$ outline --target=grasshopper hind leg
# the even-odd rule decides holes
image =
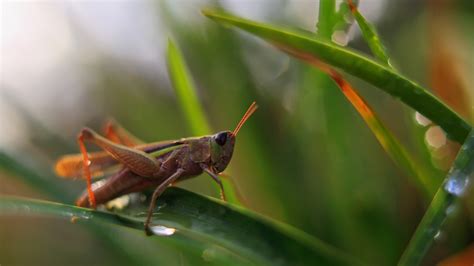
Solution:
[[[77,139],[80,150],[83,158],[82,162],[83,166],[83,173],[86,180],[90,206],[95,209],[96,205],[96,202],[91,183],[92,178],[89,166],[91,163],[85,144],[86,141],[95,144],[107,152],[127,168],[138,175],[145,177],[152,177],[159,172],[161,164],[157,160],[146,153],[120,144],[117,144],[99,135],[92,130],[84,127],[81,131]]]
[[[129,132],[113,119],[109,119],[104,125],[103,130],[104,136],[108,139],[115,143],[124,145],[130,147],[137,146],[135,145],[143,144],[144,142]]]
[[[90,162],[87,151],[84,141],[85,136],[83,132],[81,132],[77,138],[77,141],[83,158],[82,163],[83,161],[83,173],[86,179],[88,196],[89,200],[89,204],[94,210],[96,207],[96,201],[94,193],[92,189],[92,181],[91,172],[89,168]]]

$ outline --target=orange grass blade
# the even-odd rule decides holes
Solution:
[[[326,73],[334,80],[345,96],[358,112],[364,120],[384,149],[395,162],[401,167],[406,170],[415,183],[425,194],[429,199],[434,194],[437,188],[436,183],[420,170],[416,166],[416,162],[390,132],[383,124],[370,107],[345,79],[334,69],[322,62],[314,56],[277,44],[275,46],[281,50],[304,61]]]

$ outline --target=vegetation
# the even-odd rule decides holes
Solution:
[[[11,105],[30,126],[35,148],[48,159],[35,158],[35,153],[14,154],[0,151],[0,180],[15,187],[13,195],[0,195],[0,240],[8,237],[7,226],[20,235],[26,234],[46,248],[61,240],[61,229],[74,235],[86,234],[87,238],[65,244],[40,256],[40,263],[65,262],[81,253],[81,262],[98,262],[106,264],[243,265],[420,265],[436,263],[466,248],[473,241],[474,217],[474,133],[471,116],[465,116],[465,106],[447,105],[438,86],[434,92],[407,76],[420,77],[420,73],[403,73],[414,57],[398,61],[396,57],[413,51],[398,48],[384,38],[351,0],[336,6],[336,0],[326,0],[319,3],[319,18],[313,31],[296,30],[290,18],[274,23],[265,23],[234,15],[217,6],[201,11],[207,19],[200,26],[177,19],[167,2],[157,4],[160,16],[173,34],[168,40],[166,56],[170,83],[175,93],[140,72],[127,71],[106,58],[98,62],[94,71],[96,82],[88,96],[105,110],[87,125],[98,128],[103,118],[110,114],[133,133],[149,141],[207,134],[224,129],[232,129],[250,102],[256,100],[261,107],[239,135],[225,187],[229,202],[220,202],[214,182],[204,175],[169,189],[159,199],[153,220],[155,236],[147,238],[142,231],[150,190],[124,198],[126,207],[90,209],[75,207],[71,204],[85,184],[55,178],[49,169],[58,155],[76,151],[73,137],[51,130],[12,101]],[[30,262],[14,254],[36,253],[38,248],[17,237],[9,241],[8,248],[0,250],[0,255],[8,263]],[[358,50],[336,43],[334,35],[347,34],[353,23],[361,29],[361,38],[353,41]],[[59,229],[41,222],[44,216],[63,218]],[[437,145],[432,145],[427,132],[440,127]],[[403,31],[392,34],[419,34],[406,24]],[[430,122],[420,126],[415,119],[415,112]],[[461,11],[470,16],[469,25],[474,24],[473,10]],[[453,96],[469,98],[469,91],[453,90],[462,93]],[[457,155],[455,159],[446,155],[448,150]]]

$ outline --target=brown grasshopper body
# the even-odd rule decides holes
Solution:
[[[78,206],[95,208],[97,204],[103,204],[117,197],[134,192],[138,192],[148,188],[155,188],[149,208],[144,230],[149,234],[149,225],[155,206],[156,200],[166,188],[178,182],[198,175],[206,171],[220,186],[222,199],[225,199],[222,183],[218,175],[225,169],[231,160],[234,148],[236,135],[244,123],[257,108],[255,101],[249,108],[234,131],[223,131],[212,135],[146,144],[138,144],[138,141],[124,130],[111,124],[106,129],[106,139],[88,128],[83,129],[78,137],[78,143],[82,154],[64,156],[57,161],[55,169],[57,174],[64,177],[75,177],[80,176],[82,171],[87,183],[87,189],[79,198],[76,203]],[[99,187],[92,187],[91,178],[111,171],[115,170]],[[104,152],[87,153],[85,146],[86,141],[94,143],[104,150]],[[122,164],[121,170],[116,168],[117,164]]]

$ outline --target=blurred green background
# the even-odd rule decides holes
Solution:
[[[244,127],[239,135],[231,165],[233,178],[248,208],[294,226],[370,263],[392,265],[396,263],[429,203],[387,155],[358,114],[331,80],[322,73],[299,61],[293,59],[251,36],[225,28],[203,17],[199,10],[209,7],[223,8],[247,18],[316,31],[318,1],[183,1],[51,1],[29,2],[5,1],[1,3],[0,149],[2,153],[32,169],[43,179],[32,185],[17,175],[0,171],[0,193],[26,196],[72,203],[85,187],[84,182],[59,179],[52,172],[52,164],[61,154],[78,152],[74,137],[84,125],[99,130],[106,119],[113,117],[132,133],[149,142],[193,136],[168,78],[165,54],[167,39],[172,38],[183,53],[207,117],[215,130],[233,129],[251,101],[258,101],[259,109]],[[474,6],[472,1],[390,1],[360,0],[360,10],[377,28],[395,67],[424,86],[430,88],[468,121],[473,122],[474,106],[474,74]],[[166,238],[144,238],[143,234],[128,229],[99,227],[94,229],[53,218],[0,217],[0,265],[34,265],[84,264],[113,265],[162,263],[168,265],[219,264],[207,253],[190,252]],[[369,103],[387,126],[401,141],[437,183],[442,181],[459,147],[447,139],[442,131],[393,98],[354,78],[347,77]],[[424,264],[431,265],[473,240],[474,223],[460,219],[450,224],[449,234],[439,239]],[[218,197],[213,181],[205,176],[184,182],[178,186],[200,193]],[[370,53],[355,25],[341,38],[348,46]],[[112,241],[97,234],[95,230],[111,230],[116,239]]]

